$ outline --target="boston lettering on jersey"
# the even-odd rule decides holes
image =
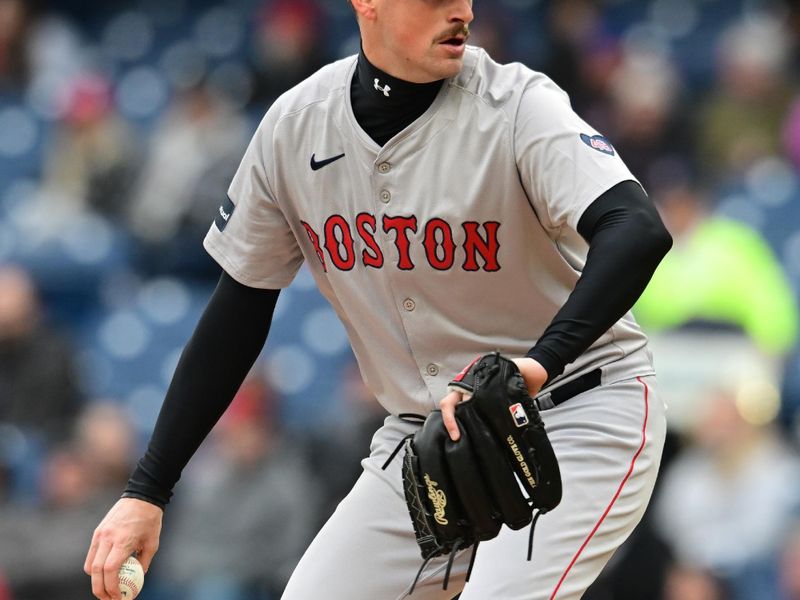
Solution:
[[[412,242],[420,243],[429,267],[442,271],[458,268],[468,271],[499,271],[501,267],[498,260],[500,246],[498,235],[500,223],[491,221],[481,223],[473,221],[462,222],[456,229],[443,219],[434,217],[421,226],[416,216],[383,216],[379,223],[375,215],[363,212],[357,215],[353,224],[337,213],[327,218],[319,233],[305,221],[301,222],[325,272],[330,264],[340,271],[348,271],[354,268],[357,262],[366,267],[383,268],[386,262],[386,254],[382,249],[378,239],[383,238],[396,249],[397,255],[396,267],[401,270],[411,270],[417,267],[412,258]]]

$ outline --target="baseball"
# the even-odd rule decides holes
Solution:
[[[118,580],[119,578],[119,587],[123,600],[133,600],[140,592],[143,586],[144,580],[144,572],[142,566],[134,556],[129,556],[123,563],[119,571]]]

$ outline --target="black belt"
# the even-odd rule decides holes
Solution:
[[[546,392],[535,399],[536,404],[540,411],[550,409],[561,404],[573,397],[599,386],[601,382],[601,371],[599,368],[582,375],[562,385],[550,392]]]

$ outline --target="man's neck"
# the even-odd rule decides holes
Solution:
[[[355,117],[359,124],[380,146],[423,114],[431,105],[442,87],[443,81],[421,84],[401,80],[388,74],[371,64],[362,50],[358,58],[357,68],[351,87],[351,97]]]
[[[367,93],[390,106],[408,102],[422,95],[434,95],[441,88],[442,80],[426,83],[415,83],[391,75],[378,67],[369,60],[368,56],[362,47],[358,63],[358,72],[359,82]]]

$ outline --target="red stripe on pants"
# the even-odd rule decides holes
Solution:
[[[644,420],[642,431],[642,440],[640,445],[633,457],[628,470],[609,504],[570,562],[553,591],[550,600],[554,600],[564,581],[586,547],[601,525],[611,510],[621,493],[624,486],[629,479],[634,469],[636,461],[644,449],[646,442],[646,430],[649,412],[648,398],[649,394],[649,389],[642,379],[637,376],[637,380],[643,385],[644,391],[644,403],[645,407]]]

